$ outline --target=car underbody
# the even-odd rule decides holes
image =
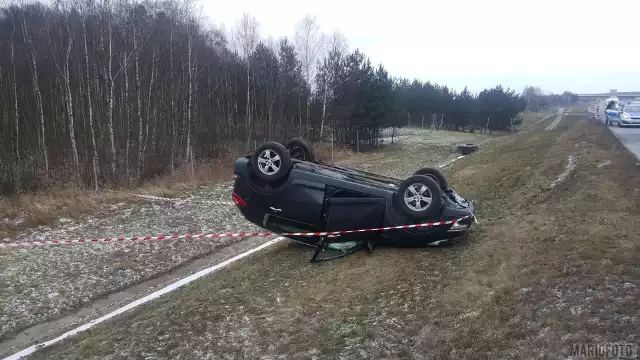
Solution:
[[[300,138],[283,144],[272,142],[262,144],[252,154],[236,159],[234,169],[235,180],[233,200],[245,218],[252,223],[316,249],[311,261],[326,260],[344,256],[362,249],[372,250],[376,245],[417,246],[451,243],[467,234],[475,218],[475,206],[448,186],[443,174],[439,170],[431,168],[420,169],[410,178],[403,180],[334,165],[323,164],[315,160],[312,147]],[[307,236],[291,234],[319,232],[323,235]],[[359,230],[354,232],[335,234],[323,234],[344,230]],[[438,226],[422,226],[433,221]]]

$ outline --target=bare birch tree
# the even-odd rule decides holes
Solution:
[[[322,62],[320,68],[325,67],[326,70],[320,78],[319,85],[322,89],[318,89],[322,92],[322,109],[320,129],[320,139],[323,136],[325,123],[327,115],[327,103],[333,98],[333,86],[335,86],[334,72],[329,70],[333,66],[332,62],[340,60],[340,56],[347,53],[348,49],[347,41],[343,34],[338,31],[335,31],[323,44],[322,54],[321,52]]]
[[[11,64],[13,79],[12,87],[13,97],[13,107],[15,138],[15,145],[14,152],[15,156],[14,171],[14,181],[17,191],[20,191],[21,187],[21,162],[19,141],[20,137],[19,128],[20,121],[19,117],[18,102],[17,84],[18,80],[16,74],[15,47],[14,41],[16,29],[15,18],[12,18],[12,31],[10,41]]]
[[[86,72],[86,96],[88,115],[88,121],[93,152],[92,155],[92,170],[94,182],[94,189],[98,192],[98,166],[99,162],[96,142],[94,124],[91,91],[91,81],[89,61],[86,24],[84,16],[82,19],[82,24],[84,48],[84,52]]]
[[[38,78],[38,70],[35,51],[31,38],[28,32],[25,20],[23,16],[22,23],[23,38],[29,53],[29,61],[32,79],[33,93],[36,104],[36,110],[38,118],[39,132],[38,142],[43,156],[45,172],[45,184],[48,184],[49,180],[49,163],[48,154],[45,137],[45,119],[42,98]]]
[[[188,93],[187,114],[186,118],[187,124],[186,146],[185,151],[185,161],[190,159],[193,168],[193,163],[191,147],[191,127],[193,107],[193,77],[192,54],[192,33],[193,29],[189,21],[187,32],[187,79]]]
[[[140,73],[140,59],[138,47],[138,38],[139,34],[136,17],[133,20],[133,53],[135,54],[134,67],[136,87],[136,113],[137,121],[139,126],[137,144],[138,142],[137,171],[138,178],[141,177],[144,158],[143,157],[143,147],[144,127],[142,113],[142,106],[141,93],[142,89]]]
[[[250,80],[251,62],[252,55],[258,42],[258,24],[256,19],[246,12],[237,23],[235,33],[235,38],[236,44],[245,60],[246,66],[246,120],[245,124],[246,128],[247,149],[250,147],[251,135],[251,84]]]
[[[65,25],[68,37],[63,66],[63,80],[66,93],[66,105],[68,121],[69,126],[68,131],[72,150],[73,162],[75,169],[75,173],[76,181],[79,181],[80,177],[80,168],[78,151],[76,142],[75,125],[74,105],[71,87],[70,72],[69,62],[71,54],[71,50],[73,45],[73,35],[69,26],[69,19],[65,18]]]
[[[107,102],[107,109],[108,131],[112,157],[111,158],[112,180],[117,183],[117,170],[116,166],[117,160],[117,156],[115,140],[113,114],[114,116],[114,103],[115,91],[114,78],[112,70],[113,52],[113,46],[112,11],[109,0],[105,0],[104,5],[106,9],[108,19],[107,32],[108,43],[107,62],[107,67],[105,77],[108,89]]]
[[[175,75],[173,55],[174,43],[174,39],[173,20],[170,20],[170,39],[169,43],[170,61],[170,84],[171,82],[169,95],[170,99],[170,106],[169,113],[171,124],[171,135],[170,164],[171,174],[174,175],[175,173],[176,149],[177,150],[176,142],[178,137],[177,130],[175,106]]]
[[[308,128],[310,119],[310,112],[311,94],[314,90],[313,86],[317,62],[322,50],[322,44],[324,38],[319,29],[315,16],[307,15],[296,25],[294,43],[303,71],[304,77],[310,87],[310,91],[307,97],[306,115],[305,124],[305,130],[301,135],[306,135],[306,128]]]

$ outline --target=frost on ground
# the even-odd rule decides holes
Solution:
[[[87,305],[97,298],[123,289],[166,272],[184,263],[207,254],[240,239],[235,238],[122,242],[6,249],[0,249],[0,259],[3,269],[0,273],[0,339],[10,337],[14,333],[33,325],[58,317],[67,312]],[[55,226],[40,228],[36,231],[3,241],[39,241],[57,239],[102,238],[107,237],[261,231],[257,227],[247,222],[231,202],[231,184],[198,188],[185,198],[172,199],[148,198],[149,202],[137,205],[123,203],[103,209],[99,215],[78,220],[61,218]],[[340,164],[400,178],[408,177],[419,167],[436,165],[455,156],[455,144],[488,138],[484,135],[453,132],[409,129],[385,149],[386,156],[379,152],[355,154]]]
[[[158,242],[127,241],[123,242],[6,249],[0,250],[0,261],[3,269],[0,273],[0,338],[31,325],[42,322],[89,303],[94,299],[163,273],[191,259],[200,257],[233,241],[239,241],[238,237],[218,239],[168,240]],[[229,200],[231,196],[231,184],[199,188],[189,196],[172,202],[156,201],[139,205],[120,204],[109,208],[102,214],[77,221],[61,218],[56,226],[41,228],[34,232],[17,237],[11,241],[35,241],[40,240],[149,235],[194,234],[220,232],[258,231],[256,227],[244,220],[241,215]]]
[[[362,170],[402,179],[410,176],[421,167],[435,167],[453,159],[458,155],[456,148],[458,144],[471,142],[478,143],[491,137],[487,135],[474,133],[433,130],[409,129],[398,129],[392,145],[390,136],[384,140],[385,147],[383,151],[372,151],[358,154],[345,160],[336,163],[343,166],[351,166]],[[385,132],[385,136],[390,135]]]

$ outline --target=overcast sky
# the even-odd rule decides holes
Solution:
[[[603,1],[579,0],[389,0],[330,0],[313,1],[275,0],[200,0],[206,21],[231,27],[244,12],[249,12],[259,21],[262,38],[292,36],[297,22],[307,14],[314,15],[323,32],[332,33],[334,29],[341,31],[348,40],[350,49],[358,48],[371,58],[373,64],[382,63],[393,76],[415,77],[448,85],[457,89],[467,85],[474,92],[500,83],[519,91],[527,84],[539,86],[546,91],[603,92],[613,88],[623,91],[640,90],[640,0],[620,0],[607,4]]]

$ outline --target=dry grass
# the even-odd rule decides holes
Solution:
[[[525,129],[532,125],[533,125],[540,120],[552,114],[555,114],[555,109],[551,111],[542,112],[524,113],[523,116],[523,121],[521,125],[520,126],[521,129]],[[552,120],[553,116],[552,117],[551,115],[550,120]]]
[[[0,239],[7,238],[29,229],[47,225],[60,218],[76,218],[89,213],[98,213],[103,206],[123,202],[136,202],[140,200],[126,193],[110,192],[97,192],[79,188],[69,188],[65,189],[59,188],[49,192],[28,193],[17,196],[0,198]]]
[[[534,358],[567,359],[569,346],[575,342],[625,341],[638,343],[637,332],[640,280],[640,192],[636,190],[639,171],[630,155],[624,152],[606,129],[575,120],[553,131],[505,137],[446,169],[451,183],[460,193],[477,200],[480,223],[468,241],[443,249],[405,249],[379,248],[371,255],[360,253],[331,263],[309,264],[310,251],[291,243],[270,249],[219,273],[215,278],[204,279],[153,304],[137,310],[126,317],[101,326],[62,345],[38,353],[40,359],[117,359],[145,355],[151,358],[234,358],[349,359]],[[576,156],[576,167],[564,182],[553,188],[549,186],[565,168],[568,156]],[[603,160],[612,160],[609,166],[597,167]]]
[[[194,163],[193,170],[189,164],[177,169],[174,173],[152,179],[139,186],[121,186],[108,191],[102,190],[97,192],[84,188],[77,187],[67,188],[58,187],[48,191],[42,191],[0,198],[0,241],[38,227],[50,225],[60,218],[77,219],[86,215],[100,216],[105,205],[111,205],[121,203],[138,203],[145,200],[133,194],[139,194],[167,198],[174,198],[192,191],[199,186],[208,185],[231,181],[233,173],[233,161],[237,154],[228,154],[219,159]]]
[[[161,197],[171,198],[179,196],[193,189],[194,187],[231,181],[233,174],[233,164],[236,156],[232,158],[229,155],[219,159],[199,162],[192,167],[187,165],[175,170],[174,174],[169,174],[152,180],[135,189],[136,193]]]
[[[442,293],[443,302],[453,314],[456,309],[465,309],[474,316],[454,319],[454,327],[459,326],[457,346],[442,347],[442,354],[461,348],[464,343],[474,344],[473,351],[489,351],[503,356],[517,350],[538,349],[530,355],[540,354],[552,358],[563,358],[572,342],[622,341],[637,342],[635,324],[638,320],[638,293],[640,233],[636,225],[640,219],[640,196],[633,186],[639,171],[630,155],[614,149],[616,141],[607,130],[590,126],[581,122],[569,132],[534,135],[528,142],[511,142],[495,147],[496,154],[480,153],[474,160],[480,164],[465,167],[466,176],[458,176],[455,181],[459,189],[479,200],[485,223],[473,248],[460,260],[467,266],[457,274],[456,282]],[[565,167],[567,156],[577,156],[577,167],[564,183],[552,189],[548,185]],[[501,159],[499,165],[488,162],[506,147],[515,152]],[[605,159],[613,163],[605,169],[596,166]],[[466,164],[461,163],[451,170],[459,172]],[[457,352],[467,359],[473,352]],[[498,196],[502,201],[493,201]]]
[[[321,142],[318,143],[314,143],[314,150],[317,158],[321,161],[327,163],[331,163],[333,158],[334,162],[346,159],[351,158],[355,155],[354,152],[344,147],[337,146],[333,145],[333,152],[331,143]]]

